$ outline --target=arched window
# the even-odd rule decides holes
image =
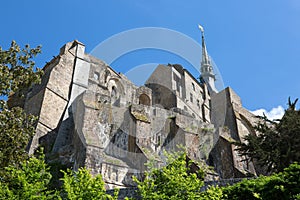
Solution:
[[[139,104],[141,104],[145,105],[150,106],[150,100],[149,96],[145,94],[141,94],[139,97]]]

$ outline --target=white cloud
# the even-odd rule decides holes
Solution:
[[[266,115],[268,119],[272,120],[277,119],[281,119],[284,113],[284,108],[282,106],[278,106],[278,107],[273,108],[269,111],[268,111],[265,109],[260,109],[253,111],[251,111],[252,113],[256,115],[263,116],[263,113],[265,113],[265,115]]]

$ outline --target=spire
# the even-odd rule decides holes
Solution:
[[[201,32],[202,38],[202,55],[201,66],[200,70],[201,74],[200,78],[206,83],[210,92],[218,93],[216,92],[218,92],[216,88],[214,83],[215,81],[215,75],[213,71],[213,68],[211,64],[211,61],[208,55],[206,46],[205,42],[204,31],[203,27],[200,25],[198,25],[199,28]]]

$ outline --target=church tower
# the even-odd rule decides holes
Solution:
[[[200,80],[205,82],[207,85],[208,89],[211,94],[214,93],[218,93],[217,89],[215,87],[215,75],[213,71],[213,68],[211,64],[211,61],[208,55],[205,42],[204,34],[204,30],[202,26],[198,25],[202,35],[202,56],[200,72],[201,72]]]

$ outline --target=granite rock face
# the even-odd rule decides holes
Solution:
[[[150,159],[154,159],[163,165],[164,161],[163,151],[175,151],[180,144],[187,149],[189,158],[199,162],[207,163],[213,166],[219,177],[224,178],[243,177],[249,174],[256,174],[256,169],[253,163],[247,163],[234,151],[235,147],[230,141],[242,141],[244,136],[248,134],[256,134],[252,127],[255,122],[254,116],[248,111],[242,107],[239,97],[229,88],[215,94],[210,95],[206,85],[198,81],[185,69],[179,65],[159,65],[150,76],[145,85],[140,87],[136,86],[122,74],[117,72],[102,61],[84,53],[85,45],[77,41],[73,41],[63,46],[57,56],[44,67],[45,74],[42,79],[42,83],[29,89],[25,100],[22,104],[27,112],[37,115],[39,119],[36,128],[36,132],[29,146],[29,152],[33,153],[39,145],[44,146],[50,162],[56,162],[71,167],[75,170],[84,166],[90,169],[93,174],[101,173],[107,188],[126,187],[134,185],[131,178],[133,174],[140,178],[146,169],[145,163]]]

